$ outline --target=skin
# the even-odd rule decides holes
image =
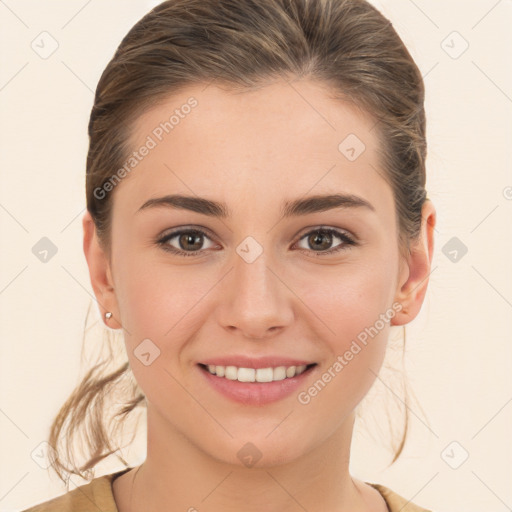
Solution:
[[[347,102],[333,99],[328,89],[318,82],[300,78],[291,85],[281,80],[251,91],[238,92],[217,86],[191,86],[143,114],[136,122],[131,139],[134,150],[175,109],[194,96],[199,104],[114,189],[111,253],[102,250],[89,212],[83,217],[84,247],[92,285],[102,313],[113,312],[107,326],[123,330],[128,357],[134,374],[147,399],[148,437],[147,457],[136,478],[131,505],[130,495],[135,469],[113,481],[114,496],[120,512],[141,510],[262,511],[386,511],[386,504],[378,491],[351,476],[348,469],[355,408],[369,390],[382,363],[391,325],[404,325],[416,317],[424,300],[431,266],[436,212],[430,200],[424,204],[421,235],[406,258],[400,257],[393,191],[382,177],[377,151],[379,142],[374,119]],[[196,364],[204,358],[229,354],[293,356],[318,363],[302,390],[316,382],[365,327],[370,326],[396,302],[404,307],[306,406],[298,402],[297,393],[264,406],[243,405],[230,401],[206,384]],[[370,202],[376,211],[362,208],[334,209],[282,220],[280,212],[282,201],[328,193],[352,193]],[[198,196],[226,203],[233,216],[223,220],[188,211],[162,207],[136,212],[146,200],[172,193]],[[168,253],[154,241],[172,228],[191,226],[211,231],[191,248],[202,255],[186,258]],[[337,253],[315,256],[344,243],[336,237],[317,248],[305,235],[321,225],[348,232],[360,242]],[[351,132],[364,142],[366,149],[353,163],[338,151],[338,145]],[[147,337],[160,348],[161,354],[147,367],[134,356],[134,349]],[[235,250],[248,235],[263,247],[263,254],[248,264]],[[255,466],[246,468],[236,453],[249,441],[263,454]],[[184,250],[177,236],[166,243]]]

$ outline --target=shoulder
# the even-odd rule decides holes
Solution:
[[[382,485],[368,482],[365,482],[369,485],[373,487],[380,492],[386,502],[387,505],[390,512],[432,512],[431,510],[423,508],[415,504],[386,487]]]
[[[112,490],[112,481],[117,477],[131,468],[125,470],[95,478],[87,484],[82,485],[62,495],[45,502],[35,505],[21,512],[87,512],[91,511],[114,512],[118,512]]]

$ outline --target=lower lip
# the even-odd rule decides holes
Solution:
[[[303,385],[316,365],[308,368],[301,374],[297,376],[267,383],[249,382],[241,382],[214,375],[204,368],[199,365],[199,370],[205,377],[211,386],[226,397],[236,402],[248,405],[263,405],[283,399],[291,394]]]

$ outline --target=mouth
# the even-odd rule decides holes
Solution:
[[[216,365],[200,363],[196,366],[211,388],[217,391],[224,397],[241,404],[255,406],[262,406],[288,397],[301,387],[305,387],[307,381],[318,365],[317,363],[285,366],[269,366],[257,368],[241,367],[230,365]]]
[[[204,370],[217,377],[240,382],[256,383],[266,383],[280,381],[293,378],[302,374],[317,364],[315,363],[298,365],[257,368],[238,367],[233,365],[226,366],[220,365],[208,365],[199,363],[199,366]]]

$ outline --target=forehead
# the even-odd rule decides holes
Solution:
[[[374,119],[351,103],[335,98],[327,87],[314,81],[301,80],[289,83],[280,81],[256,89],[234,90],[225,86],[201,84],[188,87],[170,96],[141,115],[133,125],[130,146],[138,156],[132,157],[129,171],[116,192],[119,200],[128,199],[133,213],[146,199],[165,193],[185,193],[212,197],[229,203],[234,198],[265,198],[268,202],[281,201],[283,196],[295,197],[306,194],[333,191],[358,194],[375,203],[392,200],[391,193],[380,169],[379,154],[380,145]]]

